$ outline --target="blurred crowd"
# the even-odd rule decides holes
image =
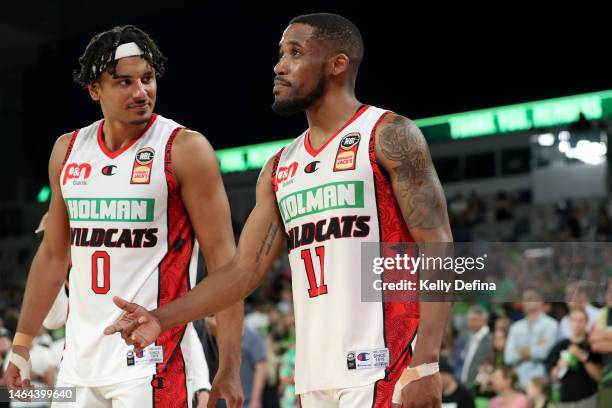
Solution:
[[[556,406],[581,408],[612,407],[612,278],[603,299],[594,299],[588,289],[578,280],[561,284],[558,302],[552,302],[536,287],[521,291],[521,301],[504,303],[486,302],[456,302],[443,341],[440,368],[443,385],[443,402],[447,408],[492,407],[540,408]],[[612,229],[607,202],[561,202],[555,205],[539,206],[531,204],[527,193],[500,193],[482,198],[474,193],[453,195],[448,201],[454,237],[457,242],[484,240],[497,236],[497,241],[611,241]],[[295,334],[290,270],[285,256],[275,262],[266,280],[245,302],[245,330],[243,336],[243,385],[250,407],[291,408],[299,406],[294,391]],[[31,350],[34,380],[41,386],[50,386],[54,383],[63,345],[63,329],[48,331],[42,329]],[[3,283],[0,289],[0,367],[2,367],[16,328],[23,289]],[[214,323],[201,321],[196,326],[204,346],[212,377],[215,371]],[[510,271],[508,276],[515,280],[525,279],[525,273],[531,266],[520,263],[514,265],[517,275]],[[602,256],[604,266],[591,266],[601,276],[612,277],[607,256]],[[550,271],[553,280],[558,269]]]

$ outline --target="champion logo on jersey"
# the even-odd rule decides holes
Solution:
[[[320,161],[314,161],[305,166],[304,171],[306,173],[313,173],[319,169]]]
[[[106,176],[111,176],[116,174],[115,168],[116,170],[117,166],[115,165],[109,165],[102,168],[101,173]]]
[[[357,359],[360,361],[368,361],[370,358],[370,354],[365,352],[361,352],[363,353],[358,354]]]
[[[130,184],[149,184],[150,182],[151,171],[154,157],[155,157],[155,152],[153,148],[149,147],[145,147],[138,150],[135,156],[131,179]]]
[[[361,138],[359,132],[352,132],[343,137],[340,142],[337,153],[333,171],[335,172],[339,171],[354,170],[356,166],[356,162],[357,152]]]

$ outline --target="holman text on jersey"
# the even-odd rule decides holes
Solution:
[[[154,208],[155,200],[150,198],[67,198],[65,200],[68,211],[70,221],[101,221],[124,222],[152,222],[154,218]]]
[[[279,206],[284,222],[286,223],[300,217],[325,211],[343,208],[364,208],[364,185],[363,181],[347,181],[345,182],[334,182],[295,192],[282,197],[279,202]]]

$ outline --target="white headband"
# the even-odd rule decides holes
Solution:
[[[143,54],[142,50],[139,47],[135,42],[130,42],[119,45],[116,49],[115,53],[114,60],[118,60],[122,58],[134,56],[139,56]]]

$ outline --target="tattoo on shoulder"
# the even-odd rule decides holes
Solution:
[[[264,237],[261,242],[261,244],[256,253],[256,263],[259,264],[263,257],[269,254],[272,248],[272,246],[280,228],[279,222],[271,222],[268,226],[267,231]]]
[[[396,194],[406,222],[408,227],[428,230],[440,227],[447,219],[445,200],[443,191],[432,163],[431,157],[425,139],[416,125],[410,120],[399,116],[380,131],[380,149],[385,158],[398,164],[393,168],[396,178]]]

